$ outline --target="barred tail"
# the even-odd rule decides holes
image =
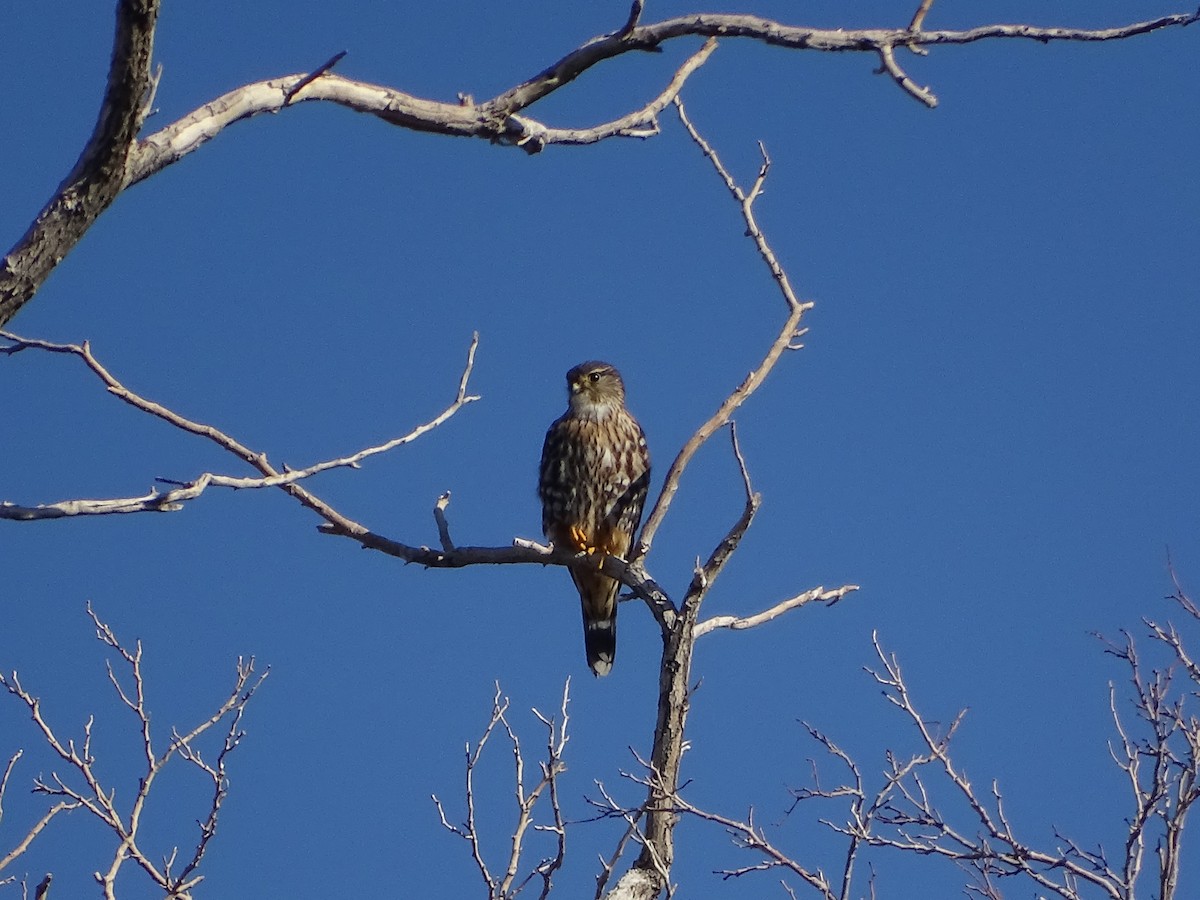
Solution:
[[[617,596],[619,583],[600,572],[596,563],[589,559],[583,566],[571,566],[570,573],[578,591],[581,601],[585,646],[588,664],[596,676],[606,676],[612,668],[615,655],[616,641]]]
[[[596,676],[606,676],[610,671],[614,661],[616,646],[616,630],[615,615],[606,619],[588,619],[585,611],[584,628],[585,646],[588,664]]]

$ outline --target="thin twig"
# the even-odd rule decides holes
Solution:
[[[908,31],[913,32],[917,32],[921,31],[925,18],[933,4],[935,0],[922,0],[912,19],[908,27]]]
[[[334,55],[319,67],[299,80],[290,88],[284,94],[283,106],[285,107],[291,104],[296,95],[307,86],[334,68],[347,54],[348,50],[342,50]]]
[[[86,786],[77,788],[55,772],[47,780],[39,776],[34,782],[34,793],[61,798],[40,820],[17,848],[0,862],[0,869],[27,848],[35,837],[57,813],[84,807],[117,838],[117,846],[107,870],[94,874],[107,900],[115,900],[115,882],[125,861],[132,861],[169,897],[183,899],[203,877],[196,872],[217,826],[221,806],[227,792],[225,758],[238,744],[242,736],[239,726],[247,704],[268,675],[267,671],[254,680],[254,663],[238,660],[235,687],[217,712],[183,736],[175,731],[165,751],[155,754],[150,727],[151,713],[146,707],[140,642],[130,651],[88,605],[88,610],[99,640],[118,655],[127,668],[132,687],[123,686],[110,664],[107,674],[122,703],[136,717],[145,766],[129,796],[134,798],[126,812],[116,806],[117,789],[102,785],[92,749],[93,718],[87,720],[81,748],[74,740],[63,741],[42,715],[40,702],[22,686],[16,673],[0,678],[0,685],[24,704],[46,744]],[[217,788],[189,862],[178,875],[170,871],[177,852],[171,851],[162,867],[155,864],[139,842],[142,814],[160,774],[176,754],[207,771]],[[232,720],[216,767],[205,765],[193,742],[229,715]]]
[[[538,765],[542,776],[531,787],[527,786],[525,771],[526,763],[519,738],[507,718],[509,702],[496,683],[490,719],[474,749],[468,744],[465,753],[465,785],[466,821],[461,825],[452,824],[447,817],[444,806],[436,795],[432,796],[442,827],[469,843],[473,860],[488,891],[488,896],[497,900],[514,897],[535,877],[540,877],[543,885],[540,897],[544,900],[550,895],[554,875],[564,863],[566,848],[566,830],[558,795],[558,777],[566,768],[563,755],[568,739],[567,729],[570,679],[566,679],[560,709],[561,719],[557,722],[534,709],[533,714],[547,729],[547,758]],[[514,761],[513,785],[517,812],[517,822],[510,840],[505,868],[502,875],[494,875],[483,857],[483,843],[476,815],[475,773],[491,736],[499,727],[507,737]],[[555,836],[554,853],[538,862],[519,884],[516,880],[530,830],[536,833],[550,833]],[[536,822],[534,813],[539,801],[546,794],[550,799],[552,824],[544,825]]]
[[[685,470],[698,450],[712,435],[729,421],[734,413],[759,387],[798,334],[800,322],[804,314],[813,304],[800,301],[754,216],[753,205],[762,192],[770,166],[770,160],[761,144],[762,164],[750,191],[743,191],[725,168],[716,152],[699,133],[688,118],[682,101],[677,97],[674,102],[680,119],[693,142],[699,147],[739,206],[746,225],[746,234],[753,242],[760,256],[767,265],[787,305],[788,314],[780,331],[761,362],[725,399],[714,414],[700,426],[680,451],[669,468],[660,492],[632,552],[634,560],[648,553],[656,533],[666,516]]]
[[[644,9],[644,0],[633,0],[627,20],[620,30],[616,33],[620,37],[629,36],[639,23]]]
[[[790,611],[815,602],[825,603],[831,605],[839,601],[852,592],[859,590],[859,585],[844,585],[836,589],[826,590],[822,586],[814,588],[784,600],[765,610],[747,617],[738,617],[730,615],[714,616],[697,623],[694,633],[697,638],[712,631],[719,629],[742,630],[755,627],[770,621]]]

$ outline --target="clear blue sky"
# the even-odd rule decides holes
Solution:
[[[777,823],[815,754],[797,719],[833,734],[875,776],[887,747],[910,751],[914,738],[865,674],[873,629],[898,656],[926,713],[944,721],[971,707],[954,748],[977,786],[998,779],[1025,840],[1053,847],[1051,828],[1116,850],[1129,805],[1108,756],[1107,682],[1125,674],[1090,636],[1170,615],[1167,547],[1185,584],[1200,585],[1198,303],[1200,104],[1195,27],[1107,45],[974,44],[904,61],[942,100],[932,112],[900,92],[865,55],[796,54],[726,40],[683,93],[693,118],[744,183],[753,178],[760,139],[775,162],[758,216],[802,296],[816,300],[806,341],[738,415],[744,454],[765,505],[742,549],[709,598],[706,613],[750,613],[814,585],[862,584],[863,591],[833,609],[810,608],[756,631],[702,639],[685,771],[694,803]],[[758,360],[784,309],[723,188],[670,115],[660,137],[539,154],[407,132],[329,105],[241,123],[183,162],[122,195],[9,327],[24,335],[91,345],[128,386],[296,467],[380,442],[432,416],[451,399],[472,331],[482,335],[474,386],[484,399],[417,444],[309,484],[348,516],[409,544],[435,543],[432,502],[445,489],[458,542],[498,545],[541,534],[534,480],[544,428],[564,407],[563,372],[585,358],[618,364],[662,475],[681,443]],[[428,795],[436,792],[461,817],[462,745],[479,737],[498,679],[531,752],[543,744],[529,707],[554,710],[568,675],[574,697],[564,790],[569,816],[582,819],[596,779],[633,804],[642,794],[619,777],[651,743],[658,657],[657,628],[640,604],[622,607],[616,669],[600,682],[586,672],[576,600],[565,571],[527,567],[428,572],[316,533],[317,520],[281,494],[213,492],[178,514],[0,525],[0,670],[16,669],[66,736],[96,714],[95,756],[120,796],[130,796],[136,732],[110,692],[83,608],[88,599],[121,636],[141,639],[159,739],[205,715],[227,690],[238,654],[253,654],[273,672],[251,709],[201,896],[480,896],[466,845],[442,832]],[[330,4],[257,0],[231,8],[165,3],[156,54],[164,69],[153,130],[242,83],[312,68],[346,48],[339,73],[440,99],[497,93],[625,18],[628,3]],[[25,503],[145,493],[154,477],[246,472],[214,448],[121,405],[74,360],[26,353],[0,362],[5,407],[0,498]],[[94,122],[111,45],[112,5],[49,1],[1,12],[0,244],[14,242],[73,163]],[[740,482],[723,437],[696,458],[648,565],[675,596],[740,511]],[[695,43],[606,64],[533,111],[550,125],[585,126],[646,102]],[[943,3],[928,28],[1012,21],[1099,27],[1190,9],[1171,0]],[[112,843],[79,813],[55,825],[14,871],[55,872],[61,897],[88,897]],[[783,896],[771,876],[720,883],[710,869],[753,862],[710,826],[684,822],[674,876],[687,897]],[[720,5],[807,25],[903,26],[914,2],[740,2]],[[53,765],[13,700],[0,704],[0,756],[25,746],[0,829],[2,851],[34,813],[23,787]],[[192,840],[203,804],[180,769],[151,810],[156,854]],[[583,896],[621,829],[607,822],[573,828],[562,896]],[[881,897],[957,896],[960,874],[932,860],[908,869],[879,857]],[[495,863],[511,824],[508,754],[493,748],[481,810]],[[776,836],[805,863],[839,872],[840,857],[801,810]],[[715,7],[649,0],[647,19]],[[154,896],[131,866],[122,899]]]

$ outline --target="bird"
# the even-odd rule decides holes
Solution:
[[[598,556],[568,566],[581,601],[586,655],[589,667],[597,677],[610,673],[615,655],[618,581],[600,571],[606,554],[626,558],[640,522],[650,480],[650,457],[643,429],[626,408],[624,382],[618,370],[609,363],[594,360],[581,363],[567,372],[568,409],[550,425],[545,437],[539,469],[538,493],[541,501],[543,532],[555,547]]]

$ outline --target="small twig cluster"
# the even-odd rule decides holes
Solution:
[[[116,879],[125,862],[133,861],[170,900],[186,900],[204,877],[198,870],[216,832],[220,813],[228,792],[227,761],[243,739],[242,720],[247,706],[269,672],[256,675],[254,661],[238,658],[234,686],[213,714],[185,733],[174,729],[163,748],[151,733],[151,715],[146,703],[141,642],[129,650],[88,605],[88,611],[99,641],[115,653],[127,671],[120,676],[110,662],[106,663],[107,677],[122,704],[133,714],[138,727],[144,766],[127,809],[118,806],[116,787],[105,786],[98,774],[92,743],[93,716],[83,726],[83,741],[59,738],[60,733],[44,717],[39,699],[23,686],[16,672],[0,676],[0,686],[25,705],[42,741],[67,768],[63,775],[53,770],[49,776],[34,779],[34,792],[54,799],[54,804],[0,864],[0,870],[25,851],[49,821],[61,812],[83,808],[115,836],[118,845],[107,868],[94,874],[106,900],[116,900]],[[198,822],[200,834],[194,847],[182,860],[176,846],[159,863],[152,859],[141,835],[142,816],[159,775],[175,756],[187,762],[212,782],[212,799],[204,818]],[[222,733],[215,753],[209,758],[199,749],[200,738],[215,729]],[[18,758],[20,751],[11,758],[0,785],[0,798]]]
[[[548,717],[533,708],[533,714],[547,730],[545,759],[538,762],[538,775],[532,783],[526,772],[527,762],[518,736],[507,718],[509,702],[496,684],[490,720],[473,749],[468,742],[465,749],[465,790],[466,820],[455,825],[448,818],[443,805],[436,795],[432,797],[443,827],[469,844],[474,862],[487,889],[489,900],[509,900],[535,881],[540,882],[539,900],[549,897],[555,873],[562,867],[566,852],[566,827],[560,803],[558,778],[566,769],[564,753],[568,739],[568,710],[570,678],[564,685],[558,720]],[[515,798],[517,819],[503,863],[503,871],[493,871],[486,861],[482,838],[476,816],[476,773],[489,739],[499,729],[503,731],[513,754]],[[522,855],[527,851],[526,842],[530,832],[551,835],[551,852],[530,868],[523,878],[519,878]],[[544,796],[549,806],[549,822],[537,822],[534,811]]]
[[[1120,642],[1106,642],[1105,651],[1125,662],[1132,691],[1127,711],[1110,683],[1110,706],[1117,739],[1109,745],[1113,762],[1126,777],[1132,808],[1125,818],[1126,832],[1119,851],[1112,855],[1100,844],[1086,844],[1053,829],[1051,848],[1038,847],[1018,834],[996,781],[980,792],[951,754],[950,742],[964,720],[965,709],[941,729],[917,709],[897,659],[872,638],[880,668],[867,670],[916,732],[921,750],[904,758],[888,750],[881,784],[870,789],[859,763],[826,734],[803,722],[811,737],[844,772],[833,785],[823,785],[814,762],[811,786],[793,790],[788,816],[805,801],[822,800],[847,804],[844,820],[821,819],[821,823],[847,840],[838,878],[831,878],[820,866],[808,867],[770,838],[751,812],[742,820],[697,808],[675,791],[669,795],[676,810],[725,828],[736,846],[754,853],[755,862],[716,872],[727,879],[765,871],[793,875],[824,900],[846,900],[852,893],[856,867],[866,847],[952,860],[970,875],[967,894],[985,900],[1002,900],[1001,884],[1020,877],[1034,884],[1039,895],[1075,900],[1096,896],[1125,900],[1147,895],[1169,900],[1177,897],[1185,824],[1200,794],[1200,720],[1189,707],[1200,694],[1200,668],[1175,626],[1145,619],[1150,638],[1171,651],[1167,668],[1152,667],[1139,655],[1132,637],[1123,631]],[[1200,622],[1200,610],[1177,583],[1172,600],[1191,618]],[[657,772],[647,766],[649,776],[636,781],[664,786]],[[962,805],[963,811],[950,815],[942,810],[946,805]],[[951,795],[939,797],[936,785],[949,785]],[[1174,686],[1180,672],[1187,680],[1182,690]],[[1158,865],[1146,865],[1151,854]]]

